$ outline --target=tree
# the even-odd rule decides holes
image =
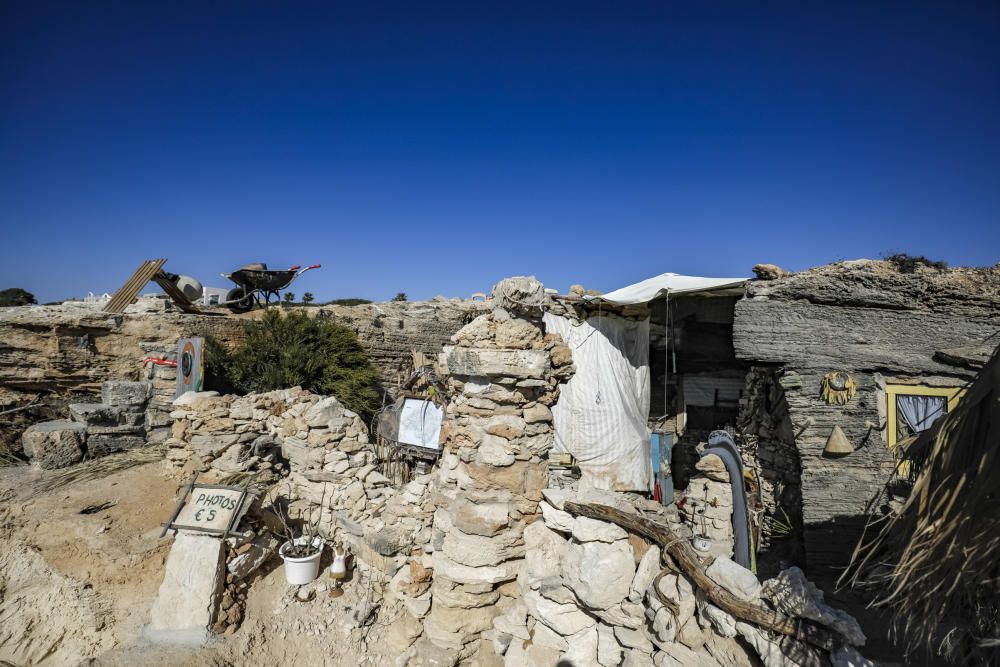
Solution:
[[[306,304],[310,303],[314,301],[314,297],[312,293],[311,292],[307,292],[303,294],[302,298],[302,302]]]
[[[405,292],[400,292],[396,294],[396,295],[392,300],[392,301],[397,302],[404,302],[408,300],[407,296]]]
[[[284,304],[290,304],[294,302],[295,298],[295,294],[291,292],[286,292],[283,297]]]
[[[20,306],[36,304],[37,302],[33,294],[21,288],[9,288],[0,291],[0,307]]]
[[[263,319],[244,322],[246,337],[235,350],[228,352],[214,340],[207,341],[206,350],[206,376],[212,383],[212,389],[231,387],[239,393],[265,392],[297,385],[317,393],[334,396],[349,409],[368,421],[380,405],[379,375],[353,330],[326,319],[310,317],[301,311],[289,311],[286,316],[277,310],[265,311]]]

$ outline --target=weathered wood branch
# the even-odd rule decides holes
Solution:
[[[709,578],[697,553],[686,540],[675,534],[669,527],[609,506],[566,502],[564,508],[569,513],[612,523],[654,541],[671,556],[698,589],[702,590],[711,602],[737,619],[795,638],[831,652],[840,642],[833,633],[809,621],[792,618],[763,606],[741,600],[724,589]]]

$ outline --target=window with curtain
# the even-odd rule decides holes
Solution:
[[[944,396],[916,395],[898,394],[896,398],[897,426],[897,439],[908,437],[929,429],[936,421],[948,411],[947,401]]]

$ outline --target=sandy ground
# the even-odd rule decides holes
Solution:
[[[19,665],[202,665],[207,666],[297,664],[314,665],[391,665],[395,656],[382,641],[382,635],[396,613],[385,607],[370,626],[358,627],[354,612],[372,599],[370,581],[359,573],[345,586],[345,595],[334,599],[329,594],[330,582],[325,577],[302,589],[286,585],[280,562],[272,562],[251,586],[244,623],[239,630],[199,648],[150,645],[140,635],[159,587],[172,539],[160,537],[160,524],[168,518],[185,479],[162,461],[139,466],[95,480],[76,482],[49,492],[34,493],[32,485],[49,474],[26,466],[0,469],[0,660]]]

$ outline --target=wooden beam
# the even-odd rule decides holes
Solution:
[[[584,504],[567,501],[564,506],[565,512],[612,523],[654,541],[673,558],[680,568],[708,598],[712,603],[736,618],[802,641],[830,652],[843,642],[828,630],[803,619],[795,619],[761,605],[740,600],[709,578],[697,553],[686,539],[681,538],[667,526],[612,507],[595,504]]]
[[[163,258],[154,260],[147,260],[142,263],[131,276],[113,296],[103,309],[104,312],[115,313],[123,313],[126,307],[135,302],[140,291],[161,269],[167,260]]]

